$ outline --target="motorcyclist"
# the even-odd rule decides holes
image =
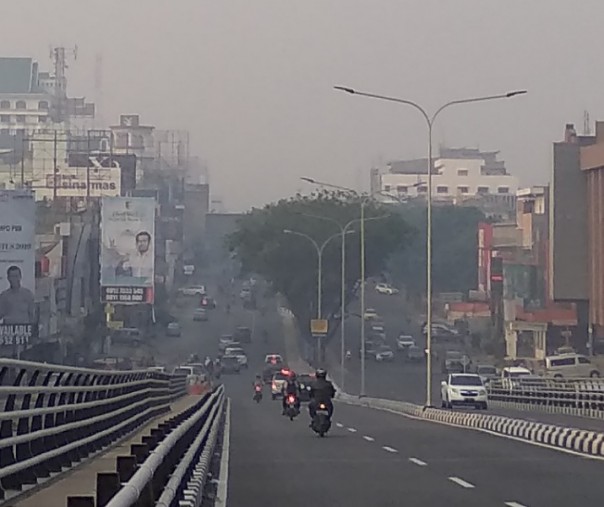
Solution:
[[[346,359],[349,360],[351,359],[352,355],[351,351],[349,350],[347,350],[346,353]]]
[[[262,380],[262,378],[260,374],[256,374],[255,379],[253,385],[255,391],[256,389],[256,387],[260,387],[260,389],[262,389],[264,384]]]
[[[317,369],[315,374],[316,380],[312,383],[310,392],[309,413],[311,420],[311,425],[314,418],[318,404],[323,403],[326,405],[330,419],[333,413],[333,405],[332,400],[335,396],[336,392],[332,383],[326,379],[327,373],[324,368]]]
[[[287,407],[287,398],[292,395],[295,397],[295,405],[298,410],[300,409],[300,404],[299,387],[296,376],[294,372],[290,372],[284,385],[282,389],[282,414],[285,415]]]

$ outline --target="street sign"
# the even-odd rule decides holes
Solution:
[[[312,336],[322,336],[327,334],[328,330],[328,320],[324,319],[312,319],[310,323],[310,328]]]
[[[114,330],[123,328],[123,321],[108,321],[107,323],[107,327]]]

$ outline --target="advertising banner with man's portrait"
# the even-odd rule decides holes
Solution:
[[[11,352],[21,350],[27,346],[31,338],[37,335],[37,327],[34,294],[35,290],[35,201],[33,192],[25,190],[0,190],[0,349],[10,348]]]
[[[104,197],[102,201],[101,216],[101,298],[104,303],[124,304],[153,303],[154,297],[154,266],[155,216],[156,202],[154,198],[124,197]]]

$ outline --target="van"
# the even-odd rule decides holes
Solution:
[[[591,363],[590,359],[582,355],[571,353],[545,357],[545,363],[546,375],[555,378],[571,378],[600,377],[600,373],[595,365]]]

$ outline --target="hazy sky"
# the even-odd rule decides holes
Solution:
[[[551,165],[551,143],[561,138],[565,122],[575,122],[581,131],[585,108],[594,120],[604,117],[604,70],[600,69],[600,35],[604,9],[603,0],[190,0],[103,0],[23,0],[2,2],[3,29],[0,33],[1,52],[7,56],[35,56],[43,67],[50,67],[48,45],[79,46],[79,57],[69,70],[71,94],[94,98],[94,55],[103,54],[103,117],[113,124],[120,113],[140,113],[143,122],[164,129],[189,129],[192,136],[192,151],[209,162],[212,192],[223,197],[229,209],[240,210],[308,188],[298,178],[306,175],[350,186],[367,188],[370,165],[395,158],[425,156],[427,132],[417,112],[409,108],[333,92],[334,83],[415,100],[431,109],[451,99],[527,88],[530,94],[517,99],[461,107],[443,114],[435,131],[435,142],[500,150],[510,169],[525,184],[547,182]]]

